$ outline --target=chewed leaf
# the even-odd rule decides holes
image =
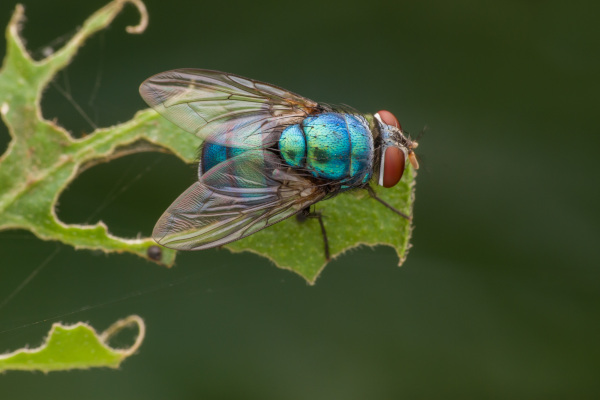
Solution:
[[[332,199],[317,203],[317,211],[322,212],[332,258],[338,257],[349,250],[364,245],[370,246],[385,245],[393,247],[399,258],[399,266],[403,263],[410,245],[409,241],[412,229],[411,222],[399,216],[370,197],[364,189],[340,195]],[[310,283],[314,282],[327,263],[324,256],[324,244],[318,221],[313,219],[300,222],[292,218],[239,241],[224,246],[234,251],[250,251],[269,258],[279,267],[291,270],[301,275]],[[375,188],[376,193],[393,206],[411,216],[414,198],[414,178],[416,174],[412,168],[408,167],[402,179],[393,189]]]
[[[44,372],[101,367],[117,368],[123,360],[135,353],[140,347],[145,335],[145,326],[143,321],[139,316],[133,315],[115,323],[100,335],[90,326],[82,322],[69,326],[58,323],[53,324],[47,338],[40,347],[31,349],[27,348],[21,349],[8,354],[0,355],[0,372],[12,370],[40,371]],[[122,329],[131,326],[136,326],[139,331],[133,345],[126,349],[119,349],[111,348],[107,343],[109,339]]]
[[[63,47],[39,62],[34,61],[28,53],[20,36],[24,15],[24,8],[18,4],[6,31],[7,53],[0,71],[0,114],[11,135],[11,141],[5,153],[0,156],[0,231],[10,229],[26,229],[45,240],[57,240],[77,248],[115,252],[129,252],[164,265],[173,265],[176,251],[160,247],[150,238],[124,239],[110,234],[107,226],[100,222],[94,225],[66,225],[58,219],[54,210],[59,195],[75,178],[79,172],[93,165],[137,152],[148,151],[172,152],[187,162],[193,162],[199,142],[193,135],[173,135],[170,123],[149,110],[139,112],[130,121],[108,128],[98,129],[81,139],[74,139],[64,128],[42,118],[43,114],[39,108],[41,95],[54,76],[69,63],[88,37],[109,25],[126,3],[133,3],[141,13],[142,21],[138,27],[128,30],[138,34],[146,24],[147,15],[144,5],[138,0],[114,0],[88,18],[74,37]]]
[[[111,127],[98,129],[81,139],[75,139],[63,128],[52,122],[43,119],[39,104],[42,93],[59,71],[68,65],[89,36],[108,26],[125,4],[130,3],[137,7],[142,17],[141,25],[127,30],[133,33],[141,33],[147,21],[147,13],[141,0],[114,0],[88,18],[69,42],[43,60],[36,62],[29,55],[20,36],[24,15],[23,6],[17,6],[6,32],[7,53],[0,71],[0,115],[9,130],[11,141],[5,153],[0,156],[0,231],[10,229],[25,229],[44,240],[56,240],[80,249],[100,250],[104,252],[132,253],[164,265],[173,265],[176,251],[158,246],[151,238],[126,239],[111,235],[107,226],[101,222],[94,225],[68,225],[58,219],[54,210],[58,197],[81,171],[93,165],[137,152],[148,151],[170,152],[189,163],[193,162],[201,140],[171,123],[152,110],[139,111],[130,121]],[[386,245],[395,248],[401,262],[406,258],[411,230],[410,222],[401,218],[366,195],[365,191],[359,190],[317,203],[317,210],[322,212],[333,258],[361,245]],[[318,220],[310,219],[301,224],[292,217],[236,242],[224,246],[233,251],[251,251],[272,260],[277,266],[294,271],[312,284],[326,264],[320,227]],[[402,181],[392,189],[377,190],[378,196],[407,214],[411,214],[415,173],[408,167]],[[277,95],[276,86],[260,87]],[[250,83],[237,80],[237,84],[250,87]],[[171,198],[176,199],[181,193],[173,193]],[[294,105],[300,100],[293,98],[290,104]],[[194,255],[202,259],[202,251]]]

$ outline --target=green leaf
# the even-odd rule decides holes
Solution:
[[[86,369],[94,367],[103,367],[118,368],[122,361],[137,351],[141,345],[145,334],[145,326],[143,321],[139,316],[133,315],[116,322],[100,335],[90,326],[82,322],[69,326],[58,323],[53,324],[47,338],[40,347],[32,349],[24,348],[8,354],[0,355],[0,372],[11,370],[41,371],[45,372],[75,369]],[[138,334],[133,345],[126,349],[114,349],[107,344],[110,338],[126,327],[137,326]]]
[[[193,162],[199,141],[191,135],[173,135],[172,125],[150,110],[141,111],[126,123],[111,127],[97,130],[81,139],[75,139],[63,128],[42,118],[40,103],[42,92],[58,71],[70,62],[79,48],[89,36],[108,25],[128,1],[112,2],[92,15],[84,24],[80,30],[65,46],[41,61],[35,62],[27,52],[19,35],[20,25],[24,17],[24,8],[18,4],[6,32],[7,52],[0,74],[0,113],[9,130],[12,139],[6,152],[0,158],[0,230],[11,229],[27,229],[43,240],[57,240],[81,249],[95,249],[107,252],[130,252],[149,259],[148,249],[156,244],[151,238],[135,239],[122,239],[109,234],[107,227],[102,223],[94,225],[66,225],[57,219],[54,208],[60,194],[79,172],[95,164],[140,151],[156,151],[171,152],[188,162]],[[142,14],[142,23],[137,27],[129,27],[127,31],[136,32],[144,27],[147,16],[143,4],[138,1],[130,1],[136,5]],[[175,251],[163,249],[161,259],[155,260],[170,266],[174,261]]]
[[[317,204],[317,211],[322,212],[332,259],[341,255],[353,248],[363,245],[373,246],[380,245],[389,245],[395,249],[399,257],[399,266],[403,263],[410,245],[409,241],[412,229],[411,223],[393,212],[369,196],[366,191],[360,190],[338,196]],[[318,220],[310,219],[302,223],[293,218],[284,221],[241,240],[224,246],[234,251],[251,251],[271,259],[276,265],[293,271],[304,277],[309,283],[313,283],[327,263],[324,257],[324,244]],[[392,189],[374,188],[375,192],[387,202],[408,215],[412,214],[415,172],[408,166],[400,183]]]
[[[81,249],[93,249],[108,252],[130,252],[151,260],[149,249],[156,245],[151,238],[125,239],[111,235],[103,223],[92,225],[66,225],[57,219],[54,208],[59,195],[81,171],[96,164],[141,151],[169,151],[188,163],[193,161],[200,142],[195,136],[184,132],[151,110],[140,111],[128,122],[108,128],[98,129],[82,139],[73,139],[64,128],[42,118],[40,103],[41,94],[56,74],[70,62],[87,37],[109,25],[126,2],[135,4],[143,17],[139,27],[129,27],[128,32],[141,33],[147,21],[146,11],[140,0],[115,0],[92,15],[78,32],[64,47],[41,61],[33,61],[27,52],[18,33],[23,16],[23,7],[18,5],[7,29],[7,53],[0,74],[0,113],[10,132],[12,140],[5,154],[0,157],[0,229],[27,229],[43,240],[57,240]],[[317,204],[324,216],[332,258],[360,245],[388,245],[396,250],[401,264],[406,256],[411,230],[410,223],[367,196],[365,191],[354,191]],[[317,220],[312,219],[300,224],[294,217],[225,247],[233,251],[250,251],[271,259],[279,267],[292,270],[312,284],[326,264],[320,227]],[[414,171],[408,166],[401,183],[392,189],[376,188],[377,194],[399,210],[411,215],[414,196]],[[162,248],[162,258],[152,260],[171,266],[176,255],[173,250]],[[173,193],[174,200],[180,193]]]

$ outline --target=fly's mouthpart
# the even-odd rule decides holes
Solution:
[[[410,162],[414,169],[419,169],[419,165],[416,155],[412,149],[411,149],[408,154],[408,158]],[[417,146],[413,146],[413,148],[415,147]]]
[[[414,169],[419,169],[419,164],[416,155],[414,151],[418,146],[418,142],[414,141],[412,141],[409,137],[407,140],[408,159]]]

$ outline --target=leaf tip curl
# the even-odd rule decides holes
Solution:
[[[98,367],[118,368],[125,359],[138,351],[144,339],[146,329],[143,319],[135,314],[116,322],[99,335],[91,325],[81,322],[71,325],[65,325],[61,323],[54,323],[42,345],[36,348],[30,348],[26,347],[0,356],[0,372],[12,370],[41,371],[45,373],[62,370],[83,369]],[[129,327],[137,327],[138,333],[133,344],[127,348],[121,349],[112,347],[108,344],[109,340],[122,330]]]

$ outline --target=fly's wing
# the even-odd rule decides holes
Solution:
[[[307,116],[318,111],[318,103],[273,85],[222,72],[198,69],[178,69],[158,74],[144,81],[140,87],[140,94],[148,104],[166,118],[185,130],[207,141],[231,147],[246,148],[263,148],[272,145],[276,139],[271,134],[278,127],[299,123]]]
[[[264,150],[249,150],[239,155],[223,162],[212,168],[178,198],[161,217],[154,228],[153,237],[160,245],[179,250],[199,250],[219,246],[243,238],[293,215],[326,196],[324,190],[285,165],[274,153]]]

